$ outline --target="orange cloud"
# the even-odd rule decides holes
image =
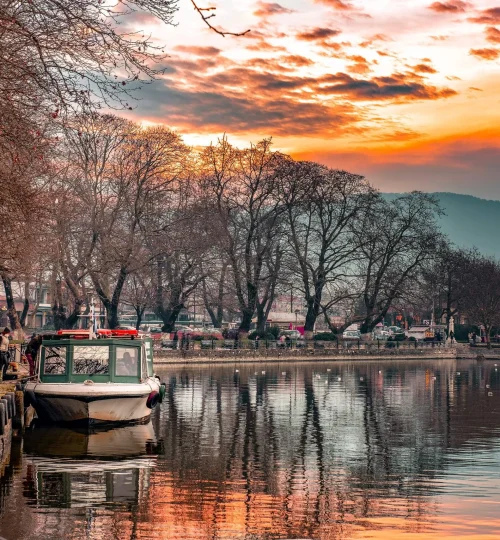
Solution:
[[[261,1],[257,3],[258,8],[253,14],[258,17],[262,17],[264,18],[272,16],[277,15],[289,14],[295,12],[292,9],[286,8],[281,5],[277,3],[269,3]]]
[[[303,41],[322,41],[329,38],[335,37],[341,34],[341,31],[334,29],[321,27],[318,27],[305,31],[296,34],[296,38]]]
[[[319,3],[325,4],[326,5],[336,10],[343,11],[350,11],[354,9],[354,7],[349,3],[342,0],[315,0]]]
[[[338,73],[334,75],[325,76],[321,80],[325,85],[316,90],[323,95],[340,95],[354,101],[383,101],[390,100],[396,102],[404,102],[416,100],[432,100],[452,97],[458,93],[449,88],[440,88],[430,85],[426,85],[420,76],[415,73],[408,73],[404,74],[398,73],[383,77],[375,77],[369,80],[365,79],[355,79],[346,74]]]
[[[483,48],[481,49],[470,49],[470,55],[475,56],[483,60],[491,61],[497,59],[500,55],[500,50],[495,49],[491,48]]]
[[[436,12],[443,13],[452,13],[465,12],[470,5],[470,3],[459,0],[453,0],[446,2],[441,2],[437,1],[431,4],[428,8]]]
[[[414,72],[423,73],[434,74],[438,72],[432,67],[427,64],[419,64],[415,66],[412,68],[416,71]]]
[[[486,39],[491,43],[498,44],[500,44],[500,30],[494,27],[487,27],[485,31],[486,35]]]
[[[496,7],[481,11],[479,15],[468,19],[471,22],[482,24],[500,24],[500,7]]]

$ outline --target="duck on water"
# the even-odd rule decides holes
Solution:
[[[153,408],[163,399],[165,387],[154,374],[152,339],[140,339],[136,330],[98,330],[98,339],[91,339],[92,332],[81,331],[61,331],[44,337],[38,353],[36,375],[25,387],[25,400],[34,408],[39,419],[44,422],[74,422],[91,424],[100,423],[123,423],[147,421]]]

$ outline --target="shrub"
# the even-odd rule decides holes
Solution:
[[[335,334],[331,332],[320,332],[316,334],[315,334],[313,338],[316,341],[335,341],[338,339],[336,334]]]
[[[250,333],[249,332],[248,339],[250,340],[254,340],[258,338],[264,340],[269,340],[273,341],[277,339],[276,335],[269,330],[265,332],[260,332],[254,331]]]

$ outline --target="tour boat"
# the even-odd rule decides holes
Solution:
[[[46,422],[113,423],[123,423],[147,421],[153,408],[161,401],[165,393],[165,387],[154,374],[152,340],[147,338],[140,339],[136,330],[97,330],[97,339],[92,339],[92,331],[62,331],[44,337],[38,354],[36,377],[25,386],[25,399],[29,405],[33,406],[39,419]]]

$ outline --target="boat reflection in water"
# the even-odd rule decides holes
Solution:
[[[146,497],[149,487],[150,471],[156,464],[155,454],[157,445],[154,430],[151,423],[108,429],[77,430],[56,426],[38,426],[26,433],[24,441],[24,451],[27,456],[27,475],[25,485],[25,494],[30,500],[30,504],[55,508],[80,507],[91,505],[112,505],[126,503],[137,504]]]

